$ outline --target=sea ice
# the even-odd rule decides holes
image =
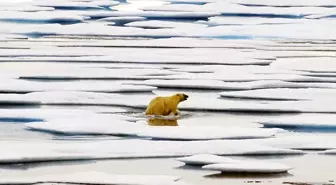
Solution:
[[[60,108],[52,109],[46,109],[42,108],[36,109],[31,109],[33,108],[27,109],[22,108],[20,109],[0,109],[0,121],[3,122],[29,122],[44,121],[51,118],[55,118],[59,117],[66,118],[66,117],[71,118],[74,116],[86,115],[86,116],[90,115],[94,115],[96,114],[92,111],[85,110],[67,109],[58,109]]]
[[[202,167],[204,169],[221,171],[222,173],[229,172],[233,172],[237,173],[241,172],[246,173],[283,173],[293,168],[283,164],[272,163],[268,162],[251,162],[247,161],[243,163],[226,163],[214,164],[206,165]]]
[[[334,7],[335,5],[334,1],[332,0],[304,0],[294,1],[288,0],[276,1],[258,0],[235,0],[231,2],[247,5],[256,6],[268,6],[287,7],[292,7],[309,6],[313,6],[330,7]]]
[[[176,140],[200,140],[223,139],[248,139],[272,137],[282,130],[273,129],[251,128],[228,127],[210,126],[169,126],[160,127],[162,126],[150,126],[146,123],[133,123],[122,120],[118,117],[108,116],[110,117],[96,116],[92,118],[63,119],[49,120],[51,121],[30,123],[26,124],[27,128],[35,130],[54,133],[71,134],[96,134],[137,136],[146,138]],[[157,122],[163,122],[168,120],[157,120]],[[170,121],[174,123],[174,120]]]
[[[336,122],[334,121],[336,117],[334,114],[297,114],[299,115],[294,115],[282,116],[278,118],[276,118],[265,120],[261,120],[257,122],[261,124],[263,124],[265,128],[266,127],[273,127],[293,129],[335,129],[336,127]]]
[[[6,80],[6,83],[0,84],[0,92],[13,93],[27,93],[31,92],[52,91],[76,91],[99,92],[112,92],[116,93],[133,92],[150,92],[156,89],[156,87],[147,86],[141,85],[127,85],[120,82],[104,82],[88,81],[66,82],[57,82],[53,83],[47,82],[27,81],[23,80],[16,80]]]
[[[219,80],[162,80],[158,80],[152,79],[154,80],[147,80],[140,82],[128,82],[131,84],[136,84],[147,85],[156,87],[161,88],[172,88],[195,89],[207,89],[212,90],[210,89],[223,90],[245,90],[262,89],[285,88],[336,88],[336,85],[329,83],[304,83],[288,82],[277,80],[263,80],[247,82],[226,82]]]
[[[33,3],[32,4],[36,6],[47,7],[53,7],[57,9],[103,9],[103,7],[107,7],[117,5],[120,3],[117,1],[101,0],[82,2],[78,1],[58,0],[53,0],[51,1],[33,1]]]
[[[158,184],[169,185],[180,185],[179,177],[160,175],[125,175],[109,174],[101,172],[93,171],[87,171],[85,172],[79,172],[75,173],[63,174],[62,173],[58,174],[38,175],[34,177],[21,177],[20,179],[6,178],[1,178],[0,183],[6,185],[18,184],[27,185],[45,183],[53,183],[60,184],[58,183],[82,184],[97,184],[116,185],[114,184],[123,185],[128,185],[132,184],[143,185],[154,185]]]
[[[196,165],[206,165],[201,168],[213,170],[218,170],[224,172],[237,172],[260,173],[278,173],[285,172],[291,169],[293,169],[292,168],[286,165],[278,163],[261,161],[255,160],[241,160],[209,154],[198,154],[200,155],[195,155],[186,157],[178,158],[176,159],[187,164]]]
[[[31,100],[27,99],[23,96],[19,94],[1,94],[0,97],[0,105],[18,105],[22,106],[27,105],[40,105],[41,103],[40,101],[36,100]]]
[[[48,11],[28,12],[8,11],[2,11],[0,12],[1,14],[0,21],[9,22],[17,22],[38,23],[40,22],[45,23],[78,23],[83,21],[85,19],[81,16],[77,15],[71,13],[63,12],[62,13],[54,11]]]
[[[210,154],[199,154],[197,155],[188,156],[184,157],[176,158],[176,160],[177,160],[184,163],[188,165],[204,165],[220,163],[236,163],[240,162],[240,160],[234,159],[228,157],[224,157]]]
[[[335,137],[331,135],[322,135],[324,134],[318,135],[314,132],[312,133],[300,133],[296,134],[284,135],[273,138],[261,139],[255,139],[250,141],[253,142],[272,147],[289,149],[302,150],[324,150],[335,149],[336,147]]]
[[[219,13],[213,12],[171,12],[161,11],[163,12],[157,11],[113,11],[111,12],[107,11],[103,12],[95,11],[93,12],[87,12],[82,14],[83,16],[87,16],[93,18],[99,18],[128,16],[137,16],[149,18],[162,18],[169,19],[167,18],[174,19],[205,19],[209,17],[219,15]]]
[[[126,26],[134,27],[147,28],[168,28],[185,27],[192,28],[194,27],[196,29],[200,27],[203,28],[208,26],[206,25],[201,24],[184,22],[168,21],[154,20],[150,20],[148,21],[139,21],[126,24]]]
[[[220,93],[220,96],[224,97],[233,98],[254,99],[275,100],[333,100],[336,90],[332,89],[312,88],[298,89],[294,89],[279,88],[275,89],[263,89],[244,91],[224,92]]]
[[[88,141],[84,142],[78,141],[74,141],[70,142],[53,140],[49,141],[11,141],[13,142],[4,141],[0,142],[1,147],[3,152],[0,156],[0,163],[14,164],[15,163],[40,162],[74,160],[107,159],[147,158],[164,157],[179,157],[200,154],[231,155],[298,155],[306,153],[298,150],[285,149],[263,146],[255,143],[247,142],[243,140],[233,140],[229,141],[223,140],[197,141],[161,141],[141,140],[129,139],[127,140],[120,140]]]
[[[271,66],[275,68],[279,68],[286,69],[304,71],[312,72],[325,73],[336,73],[336,65],[335,63],[336,59],[333,57],[315,57],[313,58],[281,58],[272,63]]]
[[[246,101],[226,100],[215,97],[211,98],[207,96],[190,96],[189,100],[178,105],[181,110],[196,111],[207,111],[240,112],[265,112],[288,113],[297,113],[301,112],[318,113],[331,113],[336,112],[336,109],[330,103],[330,99],[323,101],[303,101],[267,102],[267,103],[251,101]],[[156,96],[147,94],[139,95],[131,94],[133,95],[127,95],[102,93],[82,92],[60,91],[51,91],[49,92],[36,92],[23,95],[20,95],[20,98],[25,100],[39,102],[45,105],[101,105],[120,106],[143,109],[145,110],[150,100]],[[328,101],[329,104],[323,104],[323,102],[327,103]]]
[[[142,21],[147,19],[145,17],[133,16],[127,16],[129,17],[125,16],[127,17],[111,17],[103,18],[96,21],[109,22],[114,23],[114,25],[122,26],[128,23],[136,21]]]

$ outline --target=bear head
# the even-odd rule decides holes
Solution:
[[[182,102],[188,99],[189,96],[185,94],[181,93],[179,93],[175,95],[178,96],[180,101],[181,102]]]

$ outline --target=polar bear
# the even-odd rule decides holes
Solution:
[[[179,113],[177,107],[179,104],[179,103],[184,101],[188,99],[189,96],[185,94],[181,93],[178,93],[171,96],[160,96],[153,99],[152,99],[147,107],[145,114],[148,115],[164,116],[171,115],[178,115]]]

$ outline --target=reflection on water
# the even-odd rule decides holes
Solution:
[[[147,120],[148,125],[153,126],[178,126],[178,124],[177,119],[169,119],[151,118]]]

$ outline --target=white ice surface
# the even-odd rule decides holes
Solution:
[[[26,98],[19,94],[1,94],[0,97],[0,105],[40,105],[41,102],[37,100],[31,100]]]
[[[251,142],[255,142],[264,145],[272,147],[289,149],[302,150],[322,150],[335,149],[336,147],[335,137],[331,135],[327,135],[321,134],[318,135],[314,133],[299,133],[301,134],[291,135],[283,135],[278,137],[265,139],[261,139],[251,140]]]
[[[160,11],[191,12],[220,12],[218,13],[233,15],[231,14],[240,15],[252,15],[260,17],[261,16],[287,16],[292,17],[290,16],[297,17],[307,15],[315,14],[319,14],[329,12],[330,10],[329,8],[319,7],[286,7],[288,8],[270,7],[265,6],[263,7],[252,7],[231,3],[227,1],[217,1],[215,2],[209,3],[201,6],[197,5],[187,4],[167,4],[158,6],[146,7],[141,9],[148,11]]]
[[[138,21],[142,21],[146,19],[145,17],[135,16],[127,16],[123,17],[111,17],[103,18],[96,21],[112,22],[121,22],[119,21],[127,22]]]
[[[126,56],[123,54],[112,56],[88,56],[78,57],[74,56],[72,57],[68,56],[60,57],[39,56],[29,57],[21,57],[15,58],[11,57],[1,58],[0,60],[7,62],[9,61],[14,62],[20,62],[27,61],[31,62],[36,61],[62,62],[68,62],[105,63],[119,63],[158,64],[204,64],[243,65],[267,65],[271,63],[271,60],[263,59],[257,59],[250,57],[235,57],[225,60],[219,58],[221,54],[219,54],[216,52],[208,52],[213,53],[212,57],[199,56],[201,53],[195,56],[192,55],[188,56],[183,56],[188,54],[187,53],[180,55],[169,55],[156,53],[152,53],[152,56],[146,55],[144,54],[148,52],[143,53],[138,53],[142,51],[140,50],[136,50],[137,53],[132,53],[135,55],[130,55]]]
[[[60,25],[56,24],[50,25],[30,25],[30,26],[19,24],[5,25],[6,28],[2,27],[0,29],[0,33],[43,34],[69,35],[94,36],[112,36],[123,37],[127,36],[134,37],[142,37],[161,38],[182,36],[187,37],[228,38],[271,38],[280,39],[284,38],[293,39],[332,39],[336,37],[335,33],[330,30],[326,30],[325,28],[334,24],[332,21],[322,20],[311,20],[301,24],[296,24],[294,28],[292,24],[273,24],[267,25],[223,26],[208,27],[196,29],[192,29],[195,27],[182,27],[171,29],[144,29],[132,27],[126,27],[110,26],[95,22],[86,22],[81,24],[65,25]],[[91,13],[76,14],[72,12],[68,12],[70,17],[73,16],[82,16],[84,17],[97,16],[97,18],[101,18],[117,16],[137,16],[148,17],[163,16],[173,18],[179,17],[190,18],[187,16],[200,16],[199,12],[170,12],[142,11],[142,13],[136,13],[112,11],[106,12],[90,12]],[[218,14],[214,15],[202,15],[202,18],[210,16],[217,16]],[[56,16],[60,16],[58,11],[53,11]],[[232,9],[236,7],[228,7],[228,11]],[[293,10],[294,14],[296,14],[297,10]],[[319,10],[318,9],[317,13],[324,12]],[[25,15],[20,15],[20,19]],[[213,6],[222,6],[221,4]],[[270,10],[272,13],[274,10]]]
[[[179,72],[174,72],[169,70],[159,69],[123,69],[95,68],[64,68],[60,67],[53,70],[47,70],[43,71],[38,68],[25,69],[15,70],[16,69],[10,70],[0,69],[3,73],[0,75],[6,75],[11,76],[15,78],[22,78],[49,79],[47,78],[54,79],[121,79],[125,80],[142,79],[154,79],[162,75],[162,77],[169,78],[168,76],[174,74],[179,74]],[[94,90],[94,89],[107,90],[115,91],[122,88],[125,89],[144,89],[147,91],[154,88],[152,87],[145,86],[139,87],[126,85],[116,85],[119,82],[115,83],[111,82],[110,87],[108,86],[108,82],[97,83],[98,87],[88,87],[88,83],[89,84],[94,82],[79,82],[73,87],[69,87],[68,89],[89,90],[89,89]],[[51,88],[57,89],[58,84],[52,84],[47,86]],[[38,83],[31,83],[29,84],[38,88]],[[113,84],[117,86],[112,87]]]
[[[221,173],[230,172],[235,172],[254,173],[283,173],[293,168],[283,164],[272,163],[266,162],[249,162],[247,161],[243,163],[239,163],[227,164],[228,163],[214,164],[206,165],[202,167],[203,169],[216,170],[223,172]]]
[[[27,128],[46,132],[50,132],[66,134],[97,134],[120,135],[124,135],[137,136],[147,138],[158,139],[181,140],[199,140],[222,139],[243,139],[264,138],[276,136],[275,135],[282,130],[274,129],[250,128],[207,126],[150,126],[146,123],[132,123],[121,119],[117,116],[101,117],[96,116],[92,117],[83,117],[71,119],[58,119],[45,122],[38,122],[25,124]]]
[[[29,12],[46,11],[53,11],[54,9],[55,8],[49,7],[43,7],[28,5],[12,6],[14,5],[3,5],[0,7],[0,11],[16,11]]]
[[[320,154],[327,154],[332,155],[336,155],[336,149],[330,149],[332,150],[328,150],[320,152]]]
[[[66,174],[57,174],[39,175],[35,177],[22,177],[18,179],[10,178],[0,178],[0,184],[25,184],[56,183],[87,184],[101,184],[116,185],[114,184],[123,185],[128,185],[132,184],[143,185],[154,185],[158,184],[169,185],[178,185],[180,177],[169,176],[161,175],[124,175],[110,174],[94,171],[85,171],[81,172]]]
[[[44,82],[29,81],[19,80],[6,80],[2,79],[7,82],[0,84],[0,92],[7,92],[16,93],[25,92],[23,93],[29,92],[52,91],[76,91],[99,92],[113,92],[117,93],[128,92],[150,92],[156,89],[156,87],[147,86],[141,85],[126,85],[121,82],[104,82],[88,81],[66,82],[54,82],[56,83]]]
[[[1,59],[4,61],[39,61],[88,62],[86,63],[93,62],[124,63],[148,63],[155,64],[159,63],[174,64],[231,64],[240,65],[249,64],[268,65],[275,59],[274,55],[267,54],[261,51],[247,52],[242,50],[215,48],[173,48],[169,49],[151,48],[88,48],[68,47],[64,48],[44,47],[46,48],[20,49],[15,49],[3,51],[0,51],[0,57],[7,57]],[[229,54],[231,57],[227,57]]]
[[[163,12],[157,11],[107,11],[101,12],[97,11],[93,11],[91,12],[87,12],[82,14],[82,15],[92,17],[98,17],[103,18],[108,17],[133,16],[137,16],[149,18],[207,18],[213,16],[219,15],[219,13],[213,12],[171,12],[161,11]]]
[[[233,141],[216,140],[204,141],[161,141],[135,140],[129,139],[131,140],[119,140],[93,141],[77,142],[73,141],[69,143],[64,141],[13,141],[9,143],[6,141],[1,141],[0,145],[2,149],[2,153],[0,157],[0,163],[11,163],[32,162],[45,161],[87,159],[111,159],[157,157],[179,157],[198,154],[234,155],[283,155],[304,154],[304,152],[296,150],[274,148],[248,142],[248,143],[243,140]]]
[[[206,165],[201,168],[207,169],[211,169],[218,170],[225,172],[243,172],[268,173],[285,172],[293,168],[283,164],[271,162],[254,160],[241,160],[209,154],[198,154],[200,155],[195,155],[186,157],[178,158],[176,159],[178,160],[185,163],[185,164],[200,165]]]
[[[211,25],[213,26],[216,25],[250,25],[269,24],[286,24],[301,23],[305,21],[298,19],[274,18],[265,18],[259,17],[261,18],[255,17],[227,17],[215,16],[217,17],[212,17],[206,22],[203,23]]]
[[[79,108],[75,109],[67,108],[69,109],[63,108],[36,108],[38,109],[33,108],[27,109],[23,108],[7,109],[4,108],[0,109],[0,121],[5,122],[8,120],[14,122],[18,120],[21,122],[37,121],[38,120],[42,121],[46,121],[50,119],[70,119],[76,117],[82,117],[83,115],[88,116],[94,116],[107,119],[112,118],[117,118],[123,120],[132,120],[132,118],[120,115],[98,114],[106,112],[110,113],[117,112],[124,112],[124,109],[118,108],[100,109],[98,108],[90,110],[91,109],[85,109]]]
[[[300,112],[317,113],[331,113],[336,112],[335,107],[330,102],[330,100],[312,101],[303,101],[267,102],[243,101],[227,100],[216,97],[202,96],[193,95],[186,101],[181,103],[178,107],[182,110],[197,111],[211,111],[256,112],[274,112],[281,113],[279,112],[296,113]],[[36,101],[42,102],[42,104],[51,105],[55,105],[59,104],[66,105],[106,105],[130,107],[134,108],[145,109],[152,98],[157,97],[153,95],[125,95],[101,93],[82,92],[60,91],[51,91],[49,92],[36,92],[18,96],[22,100],[37,102]]]
[[[162,88],[182,88],[187,89],[191,88],[192,89],[208,89],[229,90],[246,90],[261,89],[284,88],[336,88],[336,86],[332,83],[304,83],[288,82],[277,80],[263,80],[247,82],[224,82],[220,80],[158,80],[152,79],[154,80],[147,80],[139,82],[130,82],[130,84],[136,84],[147,85]]]
[[[172,3],[180,3],[184,4],[182,3],[192,4],[207,3],[214,2],[217,0],[165,0]]]
[[[335,73],[336,71],[336,58],[330,57],[322,57],[318,58],[284,58],[278,59],[270,65],[275,68],[286,69],[294,70],[307,71],[313,72],[328,73],[326,72]]]
[[[223,97],[236,98],[259,99],[272,100],[328,100],[333,101],[334,99],[334,95],[336,92],[336,90],[332,89],[312,88],[298,89],[294,89],[278,88],[276,89],[265,89],[251,90],[245,91],[223,92],[219,95]]]
[[[31,21],[73,21],[80,22],[84,20],[82,16],[71,13],[64,12],[48,11],[28,12],[8,11],[2,11],[0,12],[1,14],[0,21],[5,21],[9,20],[16,21],[14,20]]]
[[[191,165],[204,165],[220,163],[237,163],[241,160],[233,159],[228,157],[224,157],[210,154],[200,154],[196,155],[189,156],[177,158],[175,159],[186,164]]]
[[[11,42],[1,43],[0,44],[6,46],[12,45],[16,46],[19,44],[23,46],[30,47],[53,46],[72,46],[76,45],[88,47],[98,46],[115,47],[119,46],[122,47],[128,46],[129,47],[151,47],[158,48],[156,47],[171,48],[225,48],[248,49],[254,49],[261,46],[268,45],[277,45],[276,43],[268,41],[256,40],[228,40],[193,38],[169,38],[161,39],[139,40],[126,40],[122,39],[104,40],[95,40],[71,39],[70,43],[66,38],[64,39],[58,38],[58,40],[63,42],[52,42],[56,40],[52,38],[40,38],[35,40],[31,38],[33,40],[32,42],[22,41],[15,40],[15,42]],[[7,35],[0,34],[0,38],[10,38],[15,36],[6,34]],[[102,50],[95,50],[100,52]],[[16,34],[15,37],[19,37]],[[122,16],[118,18],[123,18]],[[49,41],[51,42],[44,42]]]
[[[197,29],[198,28],[202,28],[207,27],[206,25],[194,23],[183,22],[169,21],[154,20],[150,20],[148,21],[140,21],[128,23],[127,22],[126,26],[134,27],[147,28],[173,28],[182,27],[193,28]]]
[[[230,2],[245,4],[248,5],[256,5],[275,6],[335,6],[335,2],[332,0],[300,0],[294,1],[288,0],[276,1],[258,0],[234,0]]]
[[[83,2],[77,1],[59,0],[53,0],[49,1],[37,0],[39,1],[34,1],[32,4],[36,6],[46,7],[63,8],[85,8],[102,9],[104,5],[105,6],[112,6],[117,5],[120,3],[117,1],[102,0],[90,1]]]
[[[188,73],[172,75],[165,79],[182,79],[203,80],[221,80],[227,82],[244,82],[262,80],[275,80],[286,81],[307,82],[311,82],[318,81],[327,82],[331,80],[329,79],[319,78],[315,77],[311,77],[295,74],[279,74],[275,73],[271,74],[263,74],[253,73],[245,71],[231,70],[232,71],[227,70],[223,71],[216,71],[213,73]],[[163,79],[165,78],[160,78]]]
[[[265,126],[270,127],[268,126],[274,127],[278,127],[283,128],[281,127],[288,128],[303,128],[301,129],[308,128],[316,128],[327,129],[327,128],[331,129],[335,129],[336,127],[336,121],[333,121],[336,119],[336,115],[332,114],[297,114],[299,115],[294,115],[282,116],[278,118],[263,120],[258,121],[258,123],[262,124]]]

